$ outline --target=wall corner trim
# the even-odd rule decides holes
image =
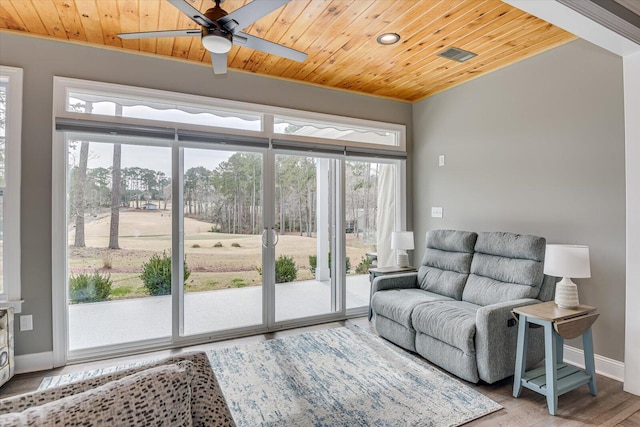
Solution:
[[[622,382],[624,381],[624,363],[619,361],[596,354],[594,354],[596,373],[609,378]],[[580,349],[566,345],[564,345],[564,362],[566,362],[579,367],[584,368],[584,353],[582,349]]]
[[[16,368],[15,373],[20,374],[45,370],[53,369],[53,351],[36,353],[15,356],[15,360]]]

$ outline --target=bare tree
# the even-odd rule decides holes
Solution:
[[[119,236],[119,217],[120,203],[121,181],[121,157],[122,149],[121,144],[116,143],[114,146],[113,156],[112,179],[111,215],[110,228],[109,249],[119,249],[118,234]]]
[[[85,220],[86,192],[87,170],[89,147],[89,142],[81,142],[79,164],[76,176],[76,203],[75,234],[74,246],[80,248],[85,247]]]
[[[75,247],[85,247],[85,219],[86,193],[86,182],[89,151],[89,143],[82,141],[81,145],[78,172],[76,178],[76,208],[75,231],[75,236],[74,243]],[[78,111],[83,110],[86,112],[92,112],[93,103],[89,101],[84,103],[84,105],[73,105],[72,110]]]

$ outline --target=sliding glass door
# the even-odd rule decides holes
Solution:
[[[263,324],[262,235],[263,229],[262,186],[263,157],[262,153],[209,149],[184,148],[183,200],[183,217],[184,225],[183,242],[185,267],[183,292],[184,310],[183,335],[194,335],[217,331],[230,330]]]
[[[349,158],[334,154],[314,155],[290,150],[235,146],[223,144],[169,141],[157,139],[65,132],[67,156],[67,276],[68,354],[70,359],[239,334],[262,332],[303,323],[334,319],[367,308],[369,292],[368,268],[376,261],[382,266],[390,257],[388,236],[395,226],[397,164]]]
[[[172,246],[171,201],[171,151],[170,147],[136,143],[125,139],[115,142],[98,142],[85,135],[81,138],[68,138],[67,255],[68,297],[68,349],[72,351],[101,347],[108,348],[128,343],[165,339],[171,337],[171,317],[170,278],[163,274],[163,260],[167,260]]]
[[[397,163],[393,162],[374,161],[367,159],[348,159],[345,163],[345,242],[347,266],[346,287],[346,309],[351,310],[367,307],[369,303],[370,280],[368,270],[373,267],[382,267],[396,265],[391,248],[391,232],[396,230],[398,220],[396,210],[398,203]]]
[[[335,225],[335,181],[336,160],[303,155],[277,154],[275,158],[275,228],[278,238],[275,248],[275,321],[280,322],[314,316],[325,315],[339,311],[336,275],[331,263],[331,255],[334,244],[332,237],[332,231]]]

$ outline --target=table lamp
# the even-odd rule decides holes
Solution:
[[[408,255],[406,251],[414,249],[414,235],[412,231],[402,231],[400,232],[392,232],[391,245],[391,249],[397,251],[397,265],[401,267],[409,267],[409,260]]]
[[[578,292],[576,284],[570,278],[587,278],[591,277],[590,269],[589,250],[588,246],[557,244],[547,244],[546,249],[544,268],[544,273],[551,276],[562,277],[562,280],[556,284],[555,301],[556,305],[562,308],[576,308],[579,304]]]

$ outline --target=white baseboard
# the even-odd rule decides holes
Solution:
[[[16,368],[15,373],[19,374],[51,369],[53,368],[53,353],[51,350],[50,352],[46,352],[30,354],[15,356],[15,362]]]
[[[613,379],[624,383],[624,363],[619,361],[595,354],[594,357],[596,373]],[[566,345],[564,345],[564,361],[584,369],[584,353],[582,349],[580,349]]]

